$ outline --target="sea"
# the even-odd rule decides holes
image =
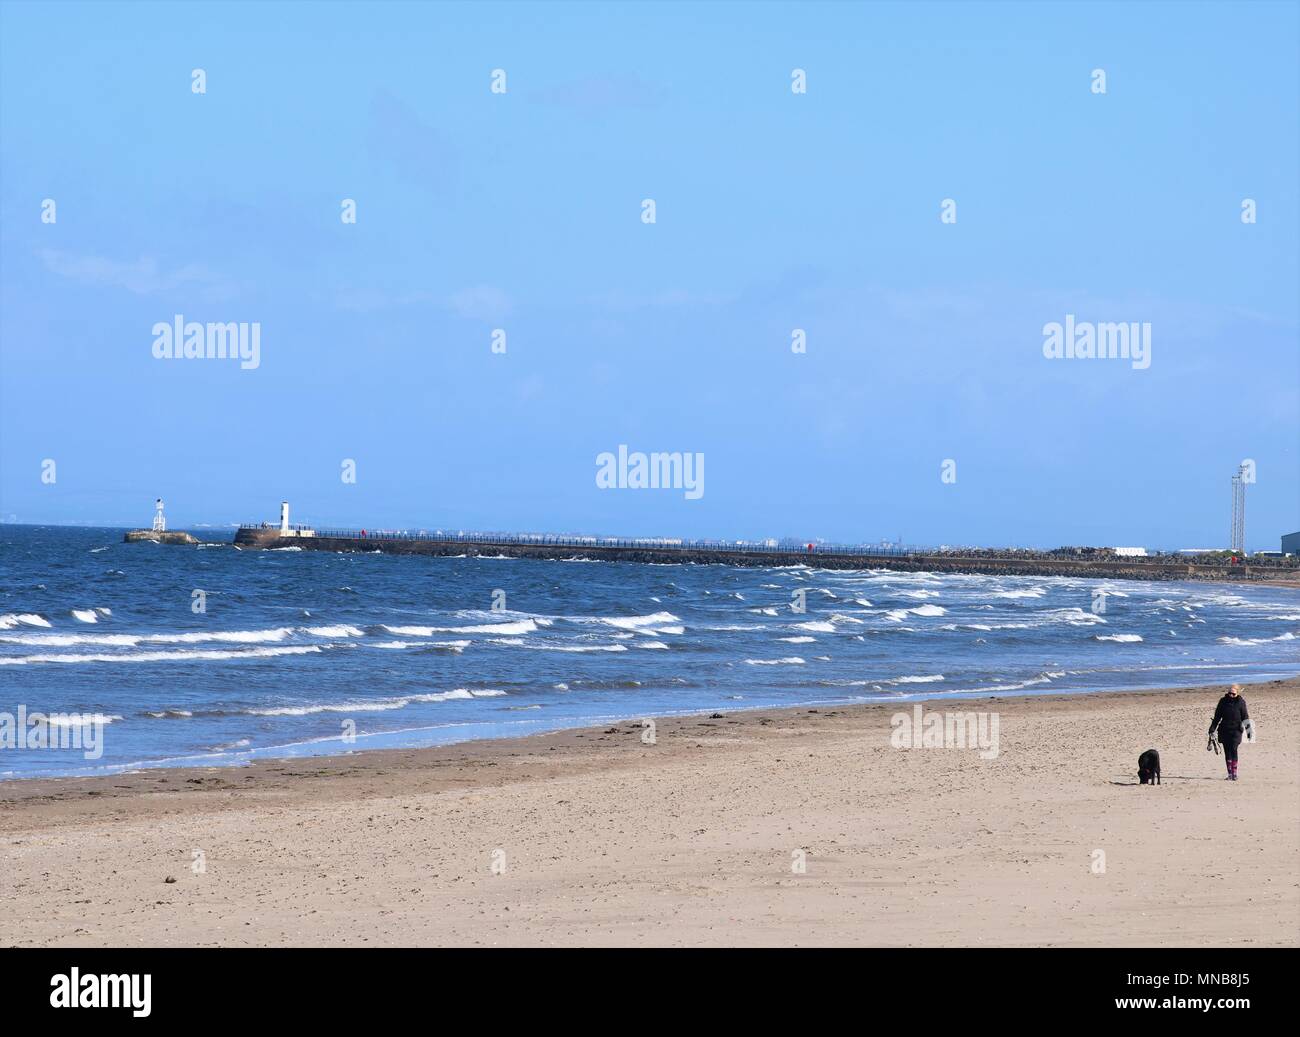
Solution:
[[[812,566],[761,568],[317,552],[303,549],[239,550],[225,531],[201,547],[122,542],[123,530],[0,525],[0,779],[124,772],[153,767],[239,765],[257,759],[434,745],[685,713],[1015,695],[1075,693],[1263,681],[1300,674],[1300,590],[1230,584],[825,570]],[[98,725],[97,749],[22,744],[15,738],[20,713],[56,717],[56,727]]]

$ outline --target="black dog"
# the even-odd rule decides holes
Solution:
[[[1148,749],[1140,755],[1138,763],[1140,785],[1152,784],[1159,785],[1161,774],[1159,752],[1153,749]]]

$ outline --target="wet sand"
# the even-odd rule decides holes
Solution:
[[[973,748],[893,748],[891,717],[913,703],[756,711],[658,720],[652,746],[639,723],[445,747],[103,777],[0,782],[0,946],[383,945],[1046,945],[1295,946],[1300,931],[1300,679],[1246,687],[1260,739],[1241,748],[1241,782],[1224,782],[1223,758],[1205,750],[1207,724],[1223,688],[924,702],[926,710],[997,713],[999,755],[986,760]],[[1136,756],[1150,746],[1162,753],[1163,785],[1137,786]]]

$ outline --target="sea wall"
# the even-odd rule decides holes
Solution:
[[[1276,577],[1276,570],[1245,565],[1221,566],[1166,563],[1136,559],[1086,561],[935,554],[853,554],[798,551],[760,551],[630,547],[568,546],[495,542],[489,539],[446,541],[427,538],[343,537],[281,537],[278,528],[240,528],[233,541],[241,547],[271,549],[292,547],[307,550],[457,557],[487,556],[557,560],[582,559],[650,564],[714,564],[751,567],[808,566],[827,569],[873,569],[1002,575],[1058,576],[1152,580],[1249,580]]]

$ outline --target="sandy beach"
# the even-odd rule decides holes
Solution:
[[[1260,738],[1242,747],[1241,782],[1225,782],[1222,758],[1205,750],[1205,732],[1221,687],[1152,692],[925,702],[924,710],[996,712],[999,754],[985,760],[978,749],[891,747],[891,717],[913,704],[789,709],[659,719],[650,745],[639,723],[448,747],[84,779],[13,781],[0,784],[0,891],[9,907],[0,921],[0,946],[381,945],[1051,945],[1275,946],[1300,944],[1300,680],[1247,687]],[[1135,759],[1150,746],[1163,756],[1162,786],[1138,786]]]

